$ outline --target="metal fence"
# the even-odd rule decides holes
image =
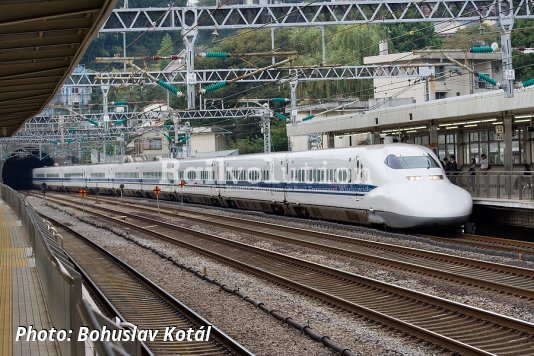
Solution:
[[[46,301],[48,311],[52,326],[58,329],[78,331],[81,325],[101,330],[104,325],[109,329],[115,329],[119,328],[116,324],[93,309],[86,301],[82,300],[82,280],[80,275],[69,261],[67,255],[62,247],[62,238],[52,226],[39,217],[32,207],[15,191],[5,185],[0,184],[0,196],[10,207],[21,221],[32,248],[36,267]],[[98,342],[94,344],[95,351],[103,355],[131,355],[140,353],[140,343],[128,343],[124,344],[108,342]],[[74,337],[72,341],[57,342],[61,355],[85,355],[85,343],[76,341]]]
[[[451,182],[467,190],[473,197],[518,200],[534,201],[534,179],[533,172],[515,171],[492,171],[483,171],[469,172],[461,172],[448,174],[448,177]]]

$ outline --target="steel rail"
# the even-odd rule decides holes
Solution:
[[[152,218],[123,212],[122,217],[113,212],[111,217],[94,208],[87,208],[88,212],[127,227],[193,250],[254,274],[258,275],[375,321],[392,327],[450,350],[464,354],[489,354],[527,353],[534,348],[534,324],[415,291],[399,287],[383,282],[258,248],[210,234],[156,220]]]
[[[515,240],[479,235],[465,234],[461,237],[457,238],[449,238],[434,236],[424,236],[435,240],[456,243],[472,247],[488,249],[492,249],[524,255],[530,255],[534,256],[534,242]]]
[[[161,211],[162,214],[213,225],[243,232],[248,234],[323,251],[380,264],[451,281],[465,285],[473,286],[525,298],[534,299],[534,270],[449,255],[442,253],[422,250],[329,233],[280,225],[237,217],[221,216],[212,213],[195,211],[190,213],[178,212],[175,205],[169,207],[174,210],[172,214]],[[139,206],[121,201],[122,205],[151,211],[155,213],[157,209],[147,205]],[[117,204],[117,200],[100,198],[100,201]]]
[[[65,247],[78,269],[83,272],[94,289],[102,295],[107,304],[112,306],[114,311],[123,320],[133,324],[141,330],[159,330],[156,341],[146,341],[146,345],[150,351],[157,354],[204,355],[254,355],[229,336],[177,299],[159,287],[139,272],[120,259],[67,226],[48,216],[46,218],[54,224],[65,240]],[[204,325],[204,330],[211,325],[210,341],[172,341],[163,339],[165,327],[176,326],[176,330],[186,330],[192,327],[197,329]]]

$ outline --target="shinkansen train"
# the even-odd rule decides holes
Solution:
[[[157,186],[161,189],[159,198],[226,207],[255,210],[288,215],[363,224],[376,224],[394,228],[409,228],[423,226],[455,226],[467,222],[472,210],[472,200],[469,193],[453,184],[448,180],[435,154],[426,147],[406,144],[388,144],[298,152],[242,155],[208,159],[168,159],[132,163],[88,165],[37,168],[33,170],[33,182],[35,187],[74,192],[85,186],[92,193],[121,194],[140,197],[154,197],[153,189]]]

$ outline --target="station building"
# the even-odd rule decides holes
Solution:
[[[532,143],[534,127],[534,88],[516,89],[514,98],[504,98],[504,93],[472,73],[477,72],[487,75],[500,82],[502,78],[501,53],[467,53],[460,51],[450,50],[446,51],[422,51],[365,57],[364,62],[371,65],[392,64],[418,65],[426,76],[418,78],[378,78],[374,80],[374,98],[366,104],[353,99],[360,105],[337,115],[321,115],[325,110],[319,107],[315,110],[308,105],[300,109],[296,124],[287,127],[292,150],[354,146],[364,143],[370,144],[393,141],[420,144],[432,148],[441,159],[454,154],[460,166],[468,166],[472,157],[479,163],[482,152],[487,155],[491,164],[505,170],[533,161],[534,147]],[[312,120],[302,122],[303,117],[317,114]]]

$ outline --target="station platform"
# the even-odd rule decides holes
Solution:
[[[534,201],[528,200],[507,199],[493,198],[479,198],[473,197],[473,205],[481,205],[498,207],[514,209],[523,209],[534,210]]]
[[[33,257],[33,252],[20,220],[4,201],[0,200],[0,355],[59,355],[55,342],[48,341],[15,341],[17,327],[33,325],[34,329],[39,330],[51,328],[49,317]]]
[[[479,227],[486,226],[491,231],[484,231],[489,234],[495,226],[528,229],[526,235],[531,235],[534,228],[534,200],[512,199],[507,199],[492,197],[473,197],[473,212],[471,216],[471,221],[477,224]],[[483,233],[483,229],[478,232]]]

